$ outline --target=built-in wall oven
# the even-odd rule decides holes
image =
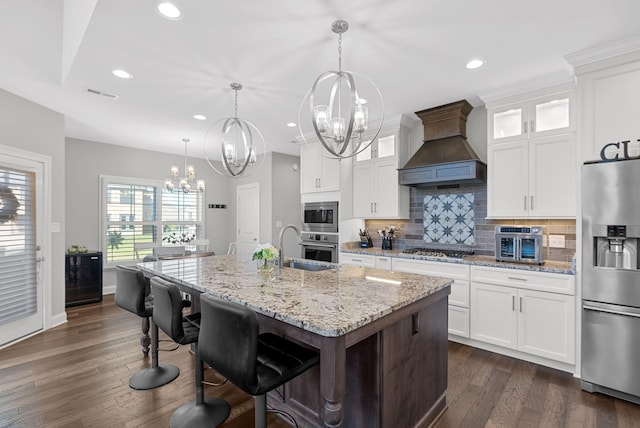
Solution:
[[[338,234],[303,232],[302,235],[301,245],[302,251],[302,258],[306,259],[336,263],[338,262],[338,251],[339,239]]]
[[[312,202],[303,204],[302,222],[304,231],[314,232],[337,233],[338,231],[338,201],[332,201],[330,202]]]
[[[339,234],[338,236],[338,201],[331,201],[329,202],[312,202],[303,204],[303,231],[301,235],[301,257],[306,259],[336,263],[338,262]]]

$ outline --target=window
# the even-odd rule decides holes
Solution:
[[[104,261],[107,267],[136,261],[138,257],[150,254],[152,246],[171,245],[187,245],[190,240],[203,237],[203,195],[199,192],[191,192],[187,194],[178,191],[168,192],[163,188],[162,182],[131,178],[102,176],[103,205],[102,210],[104,218],[102,229]]]

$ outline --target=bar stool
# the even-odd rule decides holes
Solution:
[[[123,266],[116,266],[116,284],[115,301],[116,305],[143,318],[143,333],[150,317],[152,317],[154,304],[152,296],[147,296],[144,276],[141,271],[134,268]],[[152,364],[150,368],[143,369],[133,375],[128,382],[131,389],[142,390],[152,389],[169,383],[179,375],[179,368],[173,365],[158,365],[158,327],[151,321]],[[145,335],[141,340],[144,349]]]
[[[301,374],[319,362],[319,354],[274,334],[268,333],[259,334],[259,326],[255,312],[247,307],[233,302],[219,300],[210,295],[202,294],[200,298],[201,306],[201,322],[199,340],[200,357],[219,373],[255,399],[255,428],[266,428],[266,393],[280,386]]]
[[[170,419],[170,428],[176,428],[181,427],[198,428],[215,427],[221,424],[228,416],[230,412],[230,405],[222,399],[211,397],[204,398],[203,373],[203,364],[199,354],[198,340],[200,320],[200,313],[191,314],[186,316],[182,316],[182,302],[180,290],[173,284],[158,277],[152,277],[151,286],[154,296],[154,304],[153,319],[155,324],[178,344],[184,345],[193,343],[195,354],[195,373],[196,399],[178,408],[172,415]]]

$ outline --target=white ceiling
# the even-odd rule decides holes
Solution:
[[[475,105],[481,105],[478,94],[550,74],[571,72],[564,55],[636,35],[640,4],[639,0],[458,0],[174,0],[184,11],[184,19],[173,21],[162,18],[154,11],[155,0],[3,0],[0,5],[0,87],[65,115],[65,134],[70,137],[178,154],[184,153],[183,137],[192,139],[189,155],[203,157],[202,145],[207,129],[220,118],[233,116],[233,92],[228,85],[236,80],[245,86],[239,94],[239,117],[254,123],[261,131],[270,150],[298,155],[300,146],[290,143],[298,134],[297,128],[286,128],[286,122],[297,121],[301,101],[316,77],[324,71],[337,69],[337,36],[331,32],[331,22],[345,18],[351,27],[343,37],[343,68],[367,75],[378,85],[385,99],[386,115],[412,112],[465,98]],[[476,56],[486,59],[486,67],[467,71],[464,63]],[[131,80],[116,79],[109,71],[120,67],[134,74]],[[87,93],[87,87],[118,95],[116,100]],[[206,122],[193,119],[193,114],[206,114]]]

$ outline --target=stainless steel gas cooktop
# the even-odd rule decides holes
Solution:
[[[456,250],[449,249],[445,249],[423,248],[417,247],[415,248],[409,248],[402,251],[402,253],[407,254],[412,254],[416,255],[425,256],[445,258],[457,258],[461,259],[467,256],[473,255],[475,253],[472,251]]]

